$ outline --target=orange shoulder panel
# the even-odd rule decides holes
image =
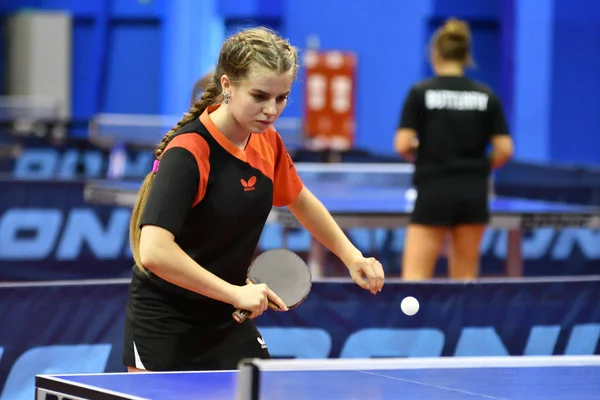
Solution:
[[[199,171],[200,180],[196,196],[193,205],[196,206],[203,198],[205,194],[210,170],[209,158],[210,152],[209,146],[203,137],[196,133],[184,133],[176,136],[170,141],[165,150],[166,151],[171,148],[178,147],[186,149],[193,155],[196,160]]]
[[[270,178],[273,182],[274,190],[273,204],[276,206],[284,206],[293,202],[302,189],[303,185],[292,160],[284,145],[283,141],[277,131],[271,127],[255,137],[252,142],[253,156],[249,161],[266,176]]]

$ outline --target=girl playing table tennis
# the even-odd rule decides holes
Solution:
[[[157,146],[154,169],[143,181],[131,218],[130,241],[135,264],[126,315],[124,361],[129,371],[202,370],[236,369],[240,359],[250,357],[264,358],[269,356],[266,344],[252,321],[267,309],[269,299],[285,311],[285,305],[265,284],[246,284],[246,274],[272,206],[287,206],[308,231],[342,260],[355,283],[375,294],[382,289],[384,277],[381,265],[374,259],[364,257],[346,237],[325,208],[302,183],[280,137],[271,126],[284,109],[297,69],[297,51],[288,42],[266,29],[254,28],[233,35],[223,44],[214,76],[201,98]],[[231,316],[236,309],[251,311],[251,317],[238,324]]]
[[[491,89],[464,76],[464,69],[471,61],[471,37],[468,25],[462,21],[450,19],[433,35],[430,55],[435,77],[420,82],[412,87],[406,99],[395,139],[395,149],[407,159],[416,161],[413,182],[418,194],[407,231],[403,258],[402,275],[407,281],[431,278],[446,236],[450,234],[451,243],[448,261],[450,278],[459,279],[474,279],[478,274],[480,243],[489,217],[488,196],[490,171],[505,164],[512,155],[513,147],[500,100]],[[491,157],[486,154],[489,143],[492,147]]]

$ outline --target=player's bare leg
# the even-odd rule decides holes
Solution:
[[[128,372],[132,373],[143,372],[149,372],[146,370],[140,369],[133,367],[128,366],[127,368]]]
[[[485,230],[485,225],[481,224],[474,224],[470,225],[461,225],[451,229],[451,244],[448,258],[449,276],[451,279],[464,280],[472,280],[477,278],[479,274],[480,248],[481,243]]]
[[[434,227],[415,224],[411,224],[407,227],[402,265],[402,279],[410,281],[431,279],[434,271],[435,265],[443,245],[445,236],[447,232],[447,228],[443,227]]]

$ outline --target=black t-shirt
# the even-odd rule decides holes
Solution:
[[[212,122],[208,114],[219,106],[213,106],[204,112],[200,118],[181,128],[169,143],[162,157],[143,212],[140,224],[160,226],[174,234],[176,243],[193,259],[204,268],[232,284],[241,285],[245,283],[247,270],[254,256],[263,229],[273,205],[282,206],[288,205],[296,198],[303,186],[300,178],[279,134],[272,127],[259,134],[252,134],[245,149],[241,150],[231,143]],[[217,306],[216,301],[172,284],[153,274],[148,278],[134,268],[139,277],[188,299],[199,300]]]
[[[416,154],[414,180],[415,184],[422,182],[430,177],[464,174],[488,177],[490,170],[490,161],[486,153],[491,139],[495,135],[508,135],[509,131],[500,100],[489,87],[465,77],[455,77],[445,76],[428,79],[415,84],[411,89],[405,101],[398,128],[414,129],[417,133],[419,144]]]

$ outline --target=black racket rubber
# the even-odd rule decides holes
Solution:
[[[254,261],[248,270],[248,281],[254,284],[265,284],[275,293],[280,297],[289,309],[296,307],[301,304],[308,295],[311,289],[312,283],[312,277],[309,269],[305,262],[295,253],[286,249],[276,249],[261,253]],[[233,314],[234,319],[238,322],[242,322],[251,314],[249,311],[237,309]],[[277,310],[279,309],[274,303],[269,302],[270,307]]]

